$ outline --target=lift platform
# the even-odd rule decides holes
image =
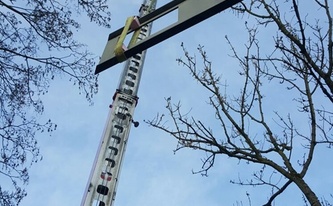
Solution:
[[[142,17],[133,17],[127,20],[126,25],[110,34],[105,48],[99,63],[96,68],[95,74],[99,73],[153,46],[175,35],[200,22],[234,5],[243,0],[172,0],[171,2]],[[142,27],[168,14],[178,8],[178,21],[162,29],[142,40],[139,39],[137,42],[131,41],[128,46],[124,46],[123,42],[127,34],[133,33],[132,40],[134,39]]]

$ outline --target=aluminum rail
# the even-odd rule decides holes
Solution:
[[[127,143],[129,136],[131,125],[138,126],[138,122],[133,121],[133,117],[138,98],[137,94],[142,72],[146,51],[141,51],[126,61],[123,72],[121,76],[119,85],[113,97],[113,102],[110,106],[110,109],[107,121],[98,149],[84,194],[81,204],[81,206],[113,206],[115,201],[117,185],[119,181],[120,172],[122,163],[126,148]],[[155,10],[157,0],[144,0],[144,1],[139,11],[141,16],[147,15]],[[147,24],[140,27],[135,37],[131,42],[141,41],[149,36],[151,31],[151,24]],[[132,17],[129,21],[133,21]]]

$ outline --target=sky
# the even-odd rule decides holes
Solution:
[[[142,121],[153,119],[157,113],[167,112],[165,99],[171,96],[174,102],[181,101],[185,111],[190,109],[192,113],[210,123],[211,117],[204,99],[207,95],[204,91],[190,76],[186,69],[178,65],[176,59],[182,56],[182,50],[180,46],[182,42],[192,54],[198,45],[204,45],[214,66],[221,68],[220,72],[229,79],[229,83],[238,84],[237,73],[238,63],[231,61],[229,56],[231,52],[225,41],[225,34],[239,47],[243,47],[247,37],[244,28],[244,19],[237,18],[231,11],[225,11],[149,49],[147,53],[139,91],[139,102],[135,112],[134,119],[140,122],[140,126],[136,128],[132,127],[121,172],[120,179],[118,186],[115,206],[199,206],[206,205],[213,206],[236,205],[241,202],[247,205],[246,193],[251,195],[252,205],[259,205],[265,203],[267,191],[262,192],[260,188],[241,187],[229,183],[231,179],[237,179],[243,170],[252,169],[251,165],[244,166],[236,161],[223,157],[218,158],[208,177],[191,174],[201,168],[201,159],[205,153],[189,150],[182,150],[174,154],[177,143],[172,137],[147,125]],[[43,97],[45,108],[44,116],[57,123],[58,129],[50,136],[40,134],[38,138],[43,160],[30,168],[30,183],[26,188],[28,195],[22,202],[21,206],[71,206],[80,204],[97,149],[106,121],[113,94],[117,88],[123,64],[119,64],[99,74],[99,91],[93,100],[94,104],[90,106],[83,96],[78,95],[78,89],[65,79],[59,78],[52,84],[48,94]],[[98,28],[92,24],[85,24],[83,19],[81,31],[75,37],[89,46],[90,51],[98,55],[102,54],[109,33],[123,26],[127,16],[137,15],[142,0],[134,0],[122,1],[111,0],[109,5],[112,15],[111,29]],[[320,194],[327,195],[333,183],[333,177],[331,171],[316,170],[309,174],[309,179],[321,176],[326,176],[326,182],[310,181],[315,189],[319,190]],[[302,200],[294,186],[290,187],[287,194],[279,199],[275,206],[290,205],[302,205]],[[153,25],[154,32],[175,20],[176,16],[174,13]],[[314,165],[320,165],[324,154],[315,159]],[[158,0],[158,7],[165,4],[169,0]]]

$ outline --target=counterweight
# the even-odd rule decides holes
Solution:
[[[138,123],[133,121],[133,117],[138,98],[137,94],[144,62],[146,51],[142,51],[141,53],[138,53],[126,61],[123,72],[121,76],[119,86],[114,95],[112,106],[111,104],[107,122],[95,159],[81,205],[82,206],[113,206],[115,200],[117,184],[119,180],[121,166],[124,155],[129,134],[132,123],[138,127]],[[144,0],[144,1],[139,11],[139,17],[142,17],[155,10],[157,0]],[[144,39],[150,35],[152,23],[142,26],[138,34],[138,36],[133,40],[139,41]]]

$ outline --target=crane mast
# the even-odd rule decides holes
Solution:
[[[106,125],[98,149],[84,194],[81,204],[81,206],[113,206],[114,204],[116,194],[117,184],[119,180],[120,171],[132,122],[136,128],[139,124],[133,120],[134,111],[138,101],[137,94],[142,72],[146,51],[146,49],[130,58],[126,62],[121,76],[119,85],[113,97],[113,102],[110,108]],[[144,16],[154,11],[156,7],[156,0],[144,0],[139,11],[139,17]],[[135,39],[131,38],[134,42],[143,40],[150,35],[152,23],[148,23],[140,28]]]

